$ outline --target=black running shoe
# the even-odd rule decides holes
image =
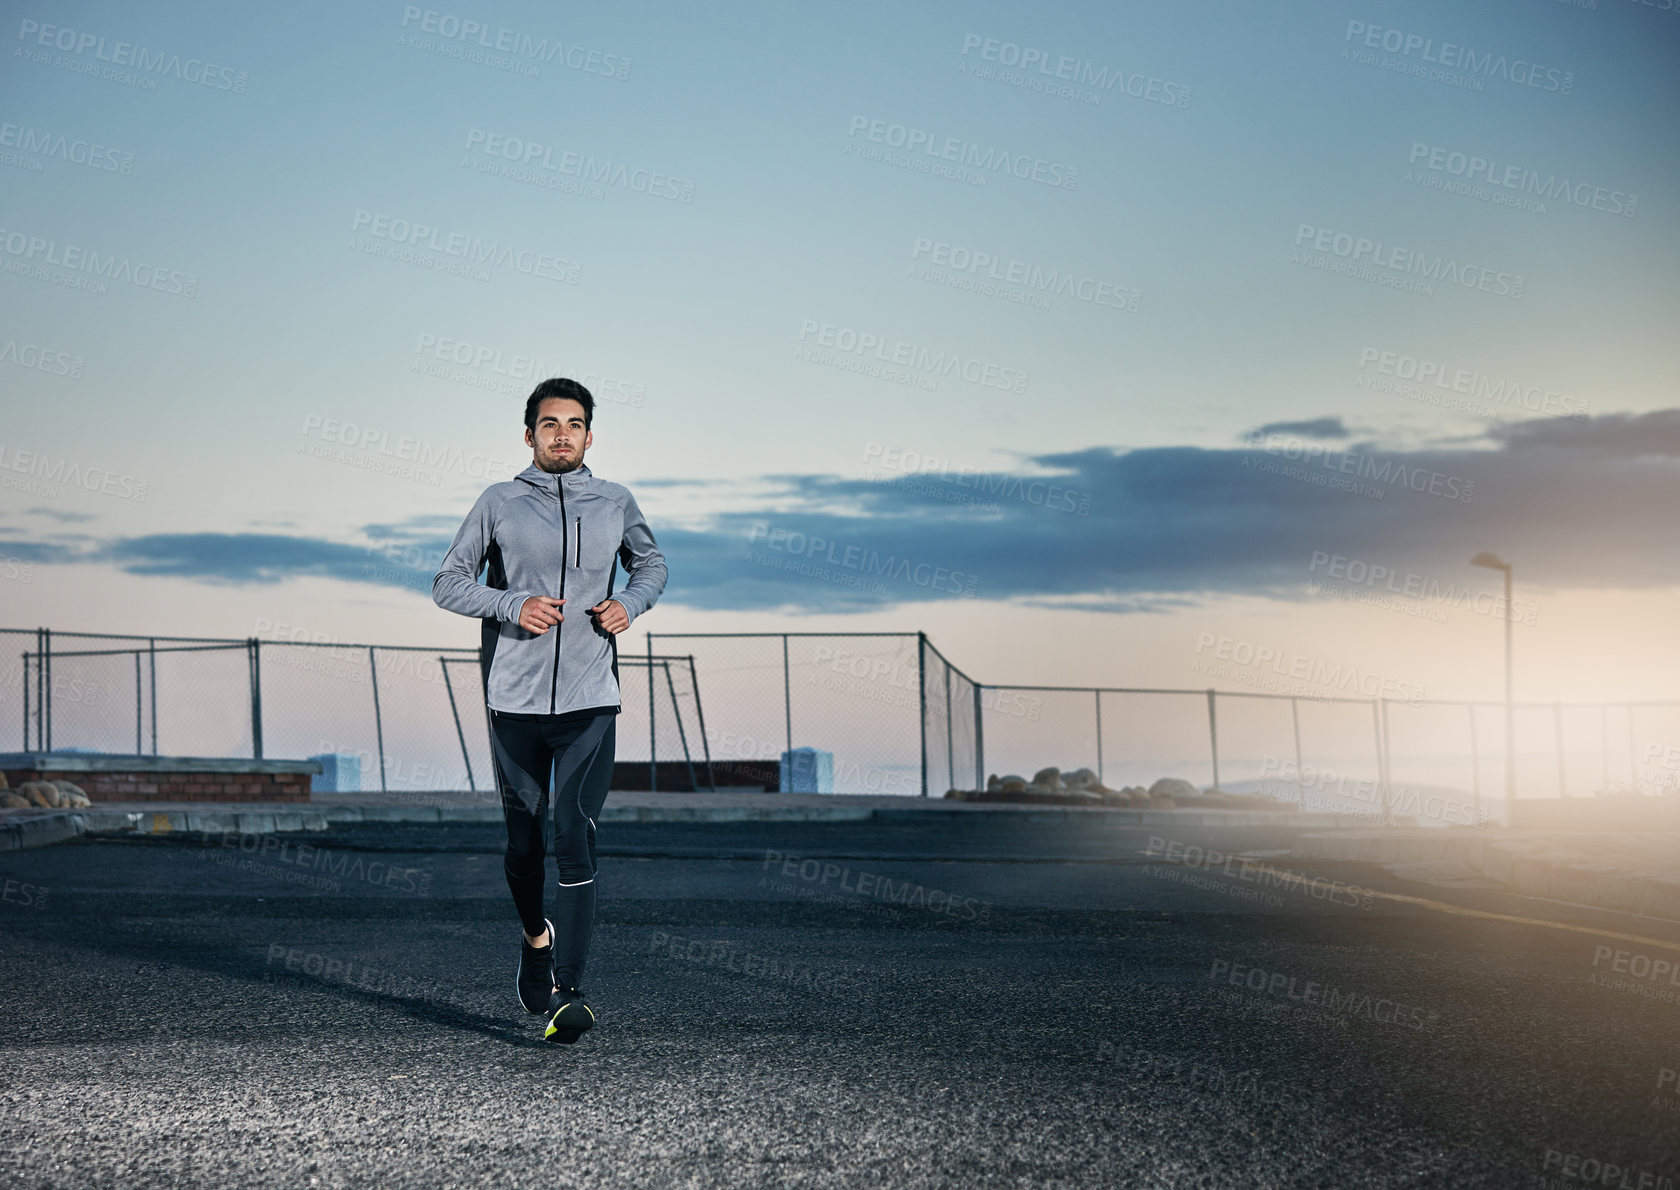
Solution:
[[[545,919],[548,936],[548,946],[533,947],[526,943],[522,934],[520,959],[516,983],[519,1000],[525,1011],[534,1015],[544,1013],[553,987],[554,933],[552,923]]]
[[[595,1024],[595,1016],[585,1002],[582,992],[574,987],[553,992],[547,1007],[550,1018],[543,1039],[562,1044],[573,1044]]]

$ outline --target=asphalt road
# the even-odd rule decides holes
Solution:
[[[1288,832],[1025,826],[996,814],[921,824],[611,824],[602,835],[601,906],[585,988],[601,1023],[575,1047],[549,1046],[513,998],[517,938],[493,828],[388,826],[301,837],[87,841],[1,856],[0,1185],[32,1187],[619,1186],[1126,1187],[1604,1186],[1674,1190],[1680,1162],[1680,926],[1495,893],[1402,883],[1371,868],[1303,865],[1283,858]],[[1207,852],[1274,853],[1246,867]]]

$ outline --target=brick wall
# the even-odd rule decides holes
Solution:
[[[308,802],[311,788],[311,774],[281,773],[150,772],[135,773],[46,770],[5,770],[5,774],[13,790],[27,780],[70,781],[82,789],[92,802],[240,802]]]

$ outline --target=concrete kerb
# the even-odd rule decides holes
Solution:
[[[199,807],[165,806],[150,808],[111,804],[78,810],[12,811],[0,816],[0,851],[46,846],[86,834],[98,836],[159,835],[174,833],[231,833],[258,834],[323,831],[339,825],[367,823],[414,824],[500,824],[503,815],[499,805],[371,804],[210,804]],[[1291,826],[1345,833],[1352,819],[1330,814],[1280,814],[1233,810],[1141,810],[1080,806],[929,804],[918,800],[902,807],[837,801],[831,803],[775,805],[607,805],[600,816],[600,822],[927,822],[948,821],[951,814],[968,812],[1001,813],[1035,824],[1079,823],[1096,814],[1104,821],[1141,826]]]

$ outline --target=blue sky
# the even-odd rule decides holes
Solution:
[[[1466,696],[1498,691],[1498,624],[1456,612],[1448,624],[1324,600],[1322,554],[1453,585],[1494,579],[1465,565],[1473,551],[1501,550],[1548,612],[1525,643],[1526,687],[1538,697],[1673,694],[1674,502],[1680,482],[1675,376],[1680,15],[1629,0],[1563,3],[986,5],[357,5],[14,6],[0,104],[5,157],[0,553],[30,578],[4,583],[5,625],[246,635],[259,619],[391,643],[470,643],[474,627],[431,606],[424,581],[478,491],[522,467],[521,405],[539,370],[583,377],[601,396],[590,466],[634,489],[672,563],[655,629],[925,628],[967,669],[994,680],[1196,685],[1193,642],[1210,630],[1347,654]],[[102,293],[70,287],[66,251],[164,272],[162,290],[113,279]],[[92,75],[121,41],[163,64],[139,85]],[[462,276],[449,239],[510,259]],[[929,145],[969,165],[967,178],[935,175]]]

